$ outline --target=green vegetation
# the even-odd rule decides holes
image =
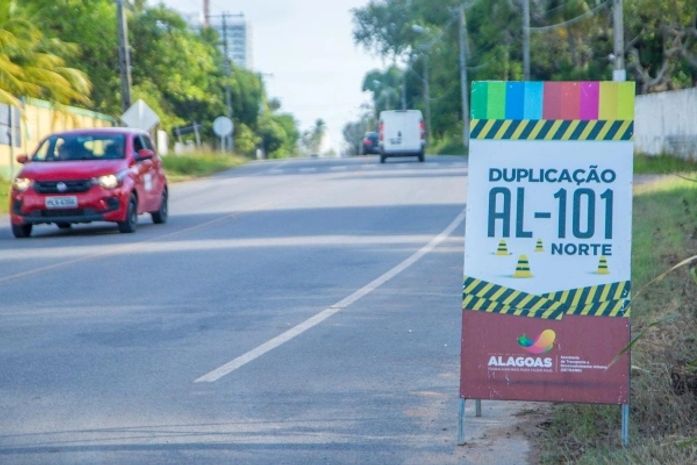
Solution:
[[[0,214],[7,213],[9,208],[9,200],[10,182],[0,176]]]
[[[403,86],[406,80],[406,107],[421,109],[426,117],[425,78],[429,81],[431,116],[429,128],[433,136],[429,142],[433,148],[461,133],[461,96],[460,92],[458,20],[455,10],[463,0],[371,0],[364,6],[354,10],[354,41],[384,59],[388,66],[366,73],[363,89],[372,93],[373,108],[371,113],[400,107]],[[531,80],[609,80],[612,75],[612,62],[608,57],[614,51],[610,0],[530,0],[532,28],[564,24],[543,30],[533,29],[530,38],[531,62]],[[653,0],[624,0],[624,20],[628,79],[637,81],[639,93],[692,87],[697,79],[697,38],[694,27],[697,16],[694,0],[657,1]],[[522,10],[520,1],[478,0],[466,2],[469,80],[523,80],[522,53]]]
[[[641,154],[634,156],[634,174],[665,174],[685,172],[697,171],[697,162],[692,160],[687,160],[669,155],[651,156]]]
[[[200,153],[192,153],[194,154],[176,155],[170,155],[163,157],[163,161],[167,176],[170,182],[175,182],[209,175],[244,164],[248,159],[238,156],[232,156],[228,154]]]
[[[276,100],[269,102],[261,75],[227,63],[218,45],[222,40],[212,28],[193,29],[177,12],[162,5],[151,6],[143,0],[126,1],[131,53],[133,86],[132,100],[141,98],[159,114],[162,127],[174,136],[174,128],[201,124],[203,141],[213,146],[217,141],[212,131],[212,120],[226,113],[225,89],[230,88],[236,132],[236,149],[246,155],[253,155],[259,147],[271,158],[293,155],[300,136],[293,116],[280,111],[280,103]],[[41,97],[56,103],[90,104],[93,109],[116,117],[121,114],[121,103],[115,2],[111,0],[34,0],[30,1],[0,0],[0,101],[12,102],[21,97]],[[182,137],[194,139],[193,133]]]
[[[604,465],[650,463],[665,465],[681,465],[697,462],[697,365],[697,285],[690,269],[681,269],[653,284],[634,300],[632,308],[633,334],[644,333],[632,350],[631,430],[632,448],[625,450],[619,446],[619,408],[615,406],[567,405],[554,406],[551,420],[540,427],[544,429],[538,436],[542,464],[565,464]],[[653,184],[639,187],[635,195],[633,235],[633,283],[635,292],[657,275],[687,257],[697,254],[697,183],[670,177]]]
[[[60,104],[75,102],[87,103],[91,85],[85,74],[79,70],[65,64],[76,52],[75,47],[56,38],[45,35],[28,11],[18,8],[18,2],[11,0],[0,0],[0,103],[18,104],[18,97],[30,97],[45,98]]]

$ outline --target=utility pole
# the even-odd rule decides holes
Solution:
[[[467,64],[467,58],[469,54],[467,36],[467,27],[464,3],[459,6],[459,55],[460,77],[462,115],[463,121],[463,146],[468,150],[470,126],[468,85]]]
[[[613,0],[613,24],[614,46],[614,58],[613,81],[626,81],[626,73],[624,59],[624,37],[623,14],[623,0]]]
[[[412,65],[412,59],[410,54],[409,59],[403,74],[402,82],[401,97],[401,109],[406,111],[407,107],[407,75]]]
[[[228,13],[223,11],[222,16],[222,27],[223,45],[225,72],[226,77],[230,78],[232,74],[231,72],[231,68],[228,45],[228,36],[227,21]],[[232,105],[230,84],[229,83],[225,85],[225,98],[227,111],[226,115],[228,118],[232,118],[233,110]],[[226,136],[226,145],[228,149],[232,149],[231,135]]]
[[[424,87],[424,95],[427,130],[427,137],[430,142],[432,134],[431,121],[431,101],[430,94],[429,71],[429,58],[428,53],[423,54],[424,66],[424,77],[423,81]]]
[[[210,9],[210,0],[203,0],[203,23],[204,27],[208,27],[209,25]]]
[[[131,105],[131,77],[130,54],[128,40],[128,33],[124,5],[124,0],[116,0],[117,10],[118,31],[119,41],[119,61],[121,84],[121,88],[122,110],[125,112]]]
[[[530,0],[522,0],[523,18],[523,73],[525,82],[530,80]]]

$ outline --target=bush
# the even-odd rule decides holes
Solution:
[[[245,163],[247,159],[236,155],[207,153],[191,153],[193,154],[175,155],[170,155],[163,157],[163,161],[165,169],[170,180],[176,181],[190,178],[210,175]]]

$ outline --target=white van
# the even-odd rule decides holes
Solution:
[[[379,125],[380,162],[384,164],[386,157],[399,156],[417,156],[420,162],[424,162],[425,138],[425,127],[421,111],[417,110],[391,110],[380,112]]]

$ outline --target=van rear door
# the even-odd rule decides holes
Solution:
[[[409,110],[398,110],[396,111],[386,111],[381,113],[381,121],[383,125],[383,144],[384,152],[392,154],[400,153],[411,154],[421,152],[421,115],[419,111]]]

